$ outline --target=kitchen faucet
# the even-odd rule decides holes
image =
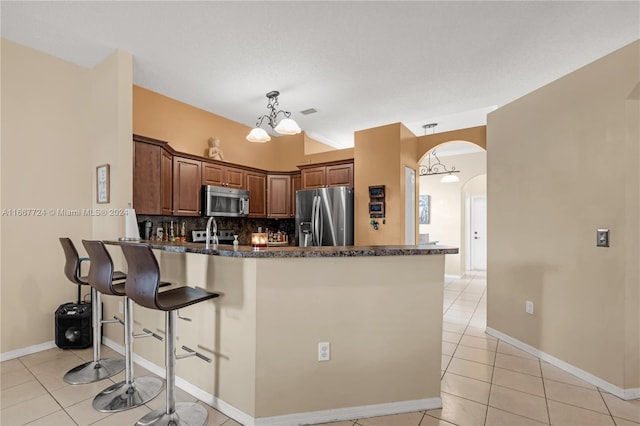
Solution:
[[[205,249],[209,249],[210,247],[210,239],[212,234],[211,233],[213,230],[213,244],[216,245],[218,244],[217,228],[217,224],[214,217],[212,215],[208,220],[206,228],[205,241]]]

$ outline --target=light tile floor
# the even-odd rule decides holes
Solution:
[[[442,377],[442,409],[330,423],[324,426],[428,426],[437,425],[506,426],[551,425],[640,426],[640,400],[624,401],[502,341],[485,334],[486,320],[486,275],[478,272],[459,279],[445,281],[443,316]],[[24,425],[63,426],[68,425],[131,425],[148,412],[164,403],[164,393],[145,406],[119,413],[109,414],[96,412],[91,404],[94,395],[111,384],[124,379],[124,373],[94,384],[70,386],[63,382],[62,376],[65,371],[92,357],[91,349],[76,351],[57,348],[0,363],[0,422],[1,426]],[[198,400],[209,412],[209,425],[238,426],[238,423]],[[177,389],[177,401],[196,401],[190,395]],[[103,356],[118,356],[110,348],[104,347]],[[135,375],[150,374],[136,364]]]

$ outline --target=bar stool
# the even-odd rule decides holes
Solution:
[[[119,357],[101,359],[102,317],[102,307],[99,294],[93,286],[91,289],[93,361],[84,363],[73,368],[64,375],[63,380],[70,384],[83,384],[92,383],[112,376],[122,371],[125,367],[125,358]],[[71,239],[63,237],[59,239],[62,245],[66,259],[64,271],[69,280],[79,285],[78,290],[78,302],[80,302],[81,285],[90,285],[92,273],[95,269],[93,261],[90,265],[89,277],[80,277],[80,264],[85,258],[81,259]],[[124,280],[127,276],[119,271],[112,274],[111,280]]]
[[[118,296],[124,296],[124,313],[125,377],[124,381],[111,385],[97,395],[93,401],[93,406],[97,411],[106,412],[118,412],[142,405],[159,395],[163,386],[163,381],[159,378],[148,376],[133,379],[133,360],[132,356],[133,340],[133,326],[132,303],[125,293],[126,284],[124,282],[114,283],[111,278],[114,269],[112,259],[104,244],[100,241],[91,241],[83,240],[82,242],[91,260],[91,266],[89,274],[89,284],[100,293]]]
[[[125,289],[127,296],[139,305],[151,309],[165,311],[166,336],[165,347],[166,379],[166,406],[164,410],[154,410],[143,417],[135,424],[139,426],[154,425],[182,425],[186,426],[207,425],[208,411],[197,403],[175,403],[175,365],[176,359],[194,355],[209,361],[206,357],[184,346],[182,347],[190,353],[176,356],[175,343],[176,332],[175,327],[176,311],[181,308],[221,296],[220,294],[186,286],[158,292],[160,280],[160,271],[158,263],[149,245],[138,243],[120,243],[128,265],[128,277]]]

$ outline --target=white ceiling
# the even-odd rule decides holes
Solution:
[[[280,90],[280,108],[292,111],[292,116],[310,136],[337,147],[352,147],[354,131],[401,121],[418,136],[424,134],[423,123],[438,122],[437,132],[485,124],[487,112],[526,94],[640,37],[640,1],[581,1],[451,1],[325,2],[303,1],[280,2],[216,1],[185,2],[177,1],[52,2],[2,1],[0,5],[2,37],[86,67],[93,67],[118,48],[133,54],[135,84],[253,127],[258,116],[266,113],[267,91]],[[299,111],[314,107],[319,112],[304,117]]]

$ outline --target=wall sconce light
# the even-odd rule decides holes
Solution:
[[[452,173],[460,173],[453,165],[450,169],[439,160],[435,149],[428,154],[428,166],[420,165],[419,168],[419,176],[444,175],[440,182],[443,183],[448,183],[459,182],[460,179]],[[430,123],[422,126],[425,130],[426,135],[426,128],[435,128],[438,123]]]
[[[269,113],[259,117],[255,128],[247,135],[246,139],[251,142],[261,143],[265,143],[271,140],[270,136],[268,134],[261,126],[265,119],[270,127],[280,134],[289,135],[299,134],[302,130],[295,121],[290,118],[291,112],[282,110],[277,111],[279,91],[271,91],[265,95],[268,99],[268,104],[267,106]],[[277,123],[278,117],[281,113],[284,117]]]

